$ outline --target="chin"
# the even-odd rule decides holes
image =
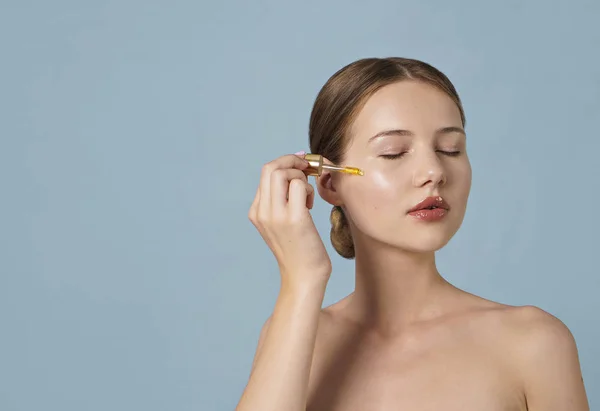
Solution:
[[[412,252],[419,253],[426,253],[435,252],[447,245],[457,231],[459,227],[450,227],[449,225],[443,224],[443,225],[424,227],[412,227],[409,229],[401,230],[401,239],[397,234],[391,243],[396,247]]]
[[[398,247],[411,252],[418,253],[428,253],[435,252],[446,246],[452,237],[437,237],[423,238],[412,238],[406,242],[406,240],[398,244]]]
[[[386,221],[377,221],[376,223],[364,224],[365,228],[364,231],[357,227],[357,231],[363,236],[373,241],[381,247],[392,249],[402,250],[413,253],[430,253],[435,252],[446,246],[456,233],[460,227],[463,219],[452,215],[452,218],[432,223],[428,222],[404,220]],[[356,241],[355,233],[352,234]]]

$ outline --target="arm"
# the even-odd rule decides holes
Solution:
[[[570,331],[561,321],[549,314],[537,308],[529,307],[527,315],[527,330],[523,335],[521,357],[524,368],[525,395],[529,411],[590,411],[582,377],[576,344],[573,336]]]
[[[285,155],[263,166],[260,184],[248,215],[275,256],[280,269],[281,279],[281,289],[272,315],[263,328],[254,361],[253,369],[236,411],[302,411],[306,409],[309,374],[313,355],[320,311],[327,283],[331,273],[331,261],[310,214],[314,199],[314,188],[308,182],[304,170],[310,165],[306,160],[295,155]]]
[[[319,315],[324,295],[325,286],[293,291],[282,288],[277,300],[273,314],[262,328],[249,382],[235,411],[269,411],[274,410],[298,411],[306,409],[308,382],[316,337]]]

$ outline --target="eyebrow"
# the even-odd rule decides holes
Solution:
[[[380,137],[393,135],[398,136],[407,136],[414,137],[415,135],[412,131],[408,130],[400,129],[392,129],[388,130],[382,131],[371,137],[368,141],[369,143],[373,140]],[[466,138],[466,133],[464,129],[460,127],[450,126],[448,127],[444,127],[439,129],[434,132],[436,136],[443,134],[456,133],[464,134]]]

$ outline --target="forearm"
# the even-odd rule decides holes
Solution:
[[[325,291],[325,285],[291,289],[293,288],[283,286],[279,295],[261,348],[257,356],[249,381],[236,410],[237,411],[305,411],[307,398],[308,382],[315,344],[320,311]]]

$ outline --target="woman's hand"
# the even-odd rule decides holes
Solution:
[[[258,191],[247,215],[274,254],[282,274],[282,285],[296,286],[320,284],[327,284],[331,271],[331,261],[309,211],[314,205],[314,188],[308,181],[304,171],[310,164],[301,156],[292,154],[279,157],[263,166]]]

